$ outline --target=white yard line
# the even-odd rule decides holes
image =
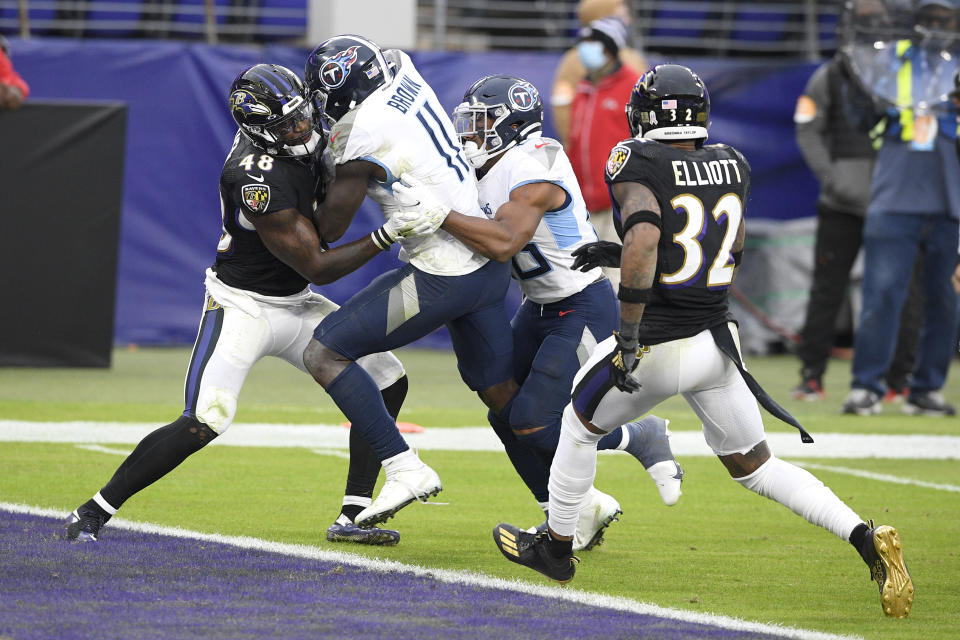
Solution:
[[[814,444],[802,444],[797,433],[770,433],[767,438],[771,448],[779,457],[800,458],[880,458],[921,459],[960,459],[960,436],[846,434],[816,433]],[[54,442],[110,444],[135,444],[160,425],[151,423],[67,422],[37,422],[0,420],[0,442]],[[312,449],[349,449],[349,430],[338,425],[236,424],[211,444],[218,446],[297,447]],[[428,428],[422,433],[403,434],[410,447],[426,450],[502,451],[502,445],[489,426],[455,428]],[[699,431],[672,431],[671,444],[676,456],[714,456]]]
[[[814,463],[793,461],[799,466],[806,468],[839,473],[880,481],[914,486],[951,492],[956,492],[960,493],[960,486],[955,485],[934,483],[884,474],[875,473],[858,469],[825,465]]]
[[[805,640],[863,640],[858,636],[848,636],[750,621],[719,615],[698,613],[662,607],[626,598],[584,591],[568,587],[564,588],[527,583],[519,580],[505,580],[467,571],[457,571],[425,567],[336,551],[327,551],[317,547],[279,543],[250,537],[213,534],[112,518],[109,527],[209,542],[327,562],[336,562],[379,572],[404,572],[449,583],[485,588],[507,590],[537,596],[578,603],[596,607],[629,612],[691,623],[698,623],[743,632],[764,633]],[[67,512],[24,505],[0,502],[0,510],[46,517],[66,518]]]
[[[131,449],[121,449],[106,447],[94,444],[76,444],[75,448],[86,450],[103,453],[126,456],[131,453]]]

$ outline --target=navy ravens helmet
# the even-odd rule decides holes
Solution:
[[[314,49],[306,61],[305,74],[307,85],[314,94],[317,106],[331,122],[336,122],[380,87],[392,80],[393,69],[386,60],[379,46],[363,37],[354,35],[340,35],[327,40]]]
[[[465,142],[464,147],[467,158],[474,167],[480,168],[489,160],[523,141],[533,133],[541,130],[543,119],[543,105],[538,91],[532,83],[517,77],[505,75],[483,77],[474,83],[464,94],[463,101],[453,112],[453,122],[460,139],[475,137],[483,141],[481,148],[473,141]]]
[[[673,64],[662,64],[654,67],[639,78],[632,91],[626,107],[626,114],[632,136],[656,140],[706,139],[708,135],[710,100],[705,84],[694,72],[685,66]]]
[[[242,71],[231,85],[229,103],[231,114],[244,135],[257,145],[271,154],[299,157],[312,155],[323,139],[323,131],[314,121],[314,103],[300,78],[290,70],[280,65],[268,64],[259,64]]]

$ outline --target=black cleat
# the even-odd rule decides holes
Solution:
[[[898,618],[907,617],[914,600],[914,588],[911,577],[906,567],[902,554],[901,544],[897,530],[890,526],[883,525],[870,530],[861,555],[871,571],[871,578],[878,583],[882,609],[887,616]]]
[[[500,523],[494,528],[493,533],[494,540],[502,554],[510,561],[526,566],[562,584],[570,582],[574,577],[576,565],[580,560],[571,553],[560,557],[555,557],[550,554],[546,546],[549,539],[547,532],[535,534],[524,531],[510,524]]]
[[[400,533],[395,530],[372,527],[368,528],[361,528],[352,523],[344,524],[336,522],[327,529],[326,539],[331,542],[349,542],[360,544],[379,546],[396,546],[400,539]]]
[[[106,522],[110,519],[110,515],[103,515],[95,510],[81,504],[70,516],[66,522],[65,539],[78,542],[96,542],[99,531]]]

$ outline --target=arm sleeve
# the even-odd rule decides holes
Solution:
[[[794,116],[796,127],[796,141],[805,161],[818,180],[822,182],[829,176],[832,166],[826,117],[829,112],[830,102],[828,74],[828,63],[818,68],[810,79],[803,94],[799,97]]]

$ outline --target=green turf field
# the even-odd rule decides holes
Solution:
[[[885,619],[867,569],[849,545],[731,481],[718,461],[704,456],[680,458],[687,472],[682,499],[676,507],[664,507],[646,473],[629,455],[600,456],[597,486],[618,498],[625,512],[599,549],[583,553],[573,588],[627,597],[669,607],[872,638],[936,640],[958,637],[956,612],[960,602],[960,560],[954,536],[960,525],[960,468],[955,460],[817,459],[809,462],[947,486],[954,490],[868,479],[845,472],[812,470],[858,513],[898,527],[917,591],[914,609],[906,620]],[[272,449],[213,447],[194,455],[174,473],[129,501],[120,514],[125,519],[334,548],[321,537],[338,509],[348,461],[302,448]],[[399,547],[371,550],[352,546],[348,550],[419,565],[470,570],[543,584],[537,575],[503,560],[491,540],[491,529],[500,520],[531,526],[543,518],[503,454],[487,452],[424,451],[421,457],[439,472],[445,486],[435,505],[411,505],[390,522],[404,534]],[[190,352],[179,349],[117,350],[112,369],[0,369],[0,420],[170,422],[181,412],[182,380]],[[121,455],[80,449],[72,444],[0,443],[0,501],[70,510],[100,488],[122,459]],[[879,418],[853,418],[838,413],[849,380],[849,363],[834,360],[826,381],[828,399],[818,403],[793,402],[787,391],[797,380],[797,360],[787,356],[751,359],[750,370],[813,433],[960,435],[959,420],[906,417],[891,404]],[[412,388],[400,419],[433,428],[485,424],[484,410],[458,379],[453,358],[446,352],[402,350],[397,353],[408,368]],[[266,360],[253,369],[239,401],[238,422],[337,423],[344,421],[323,391],[302,374],[278,360]],[[674,398],[656,411],[671,419],[673,431],[700,429],[684,402]],[[960,405],[960,368],[955,364],[945,396]],[[770,431],[794,431],[765,416]]]

